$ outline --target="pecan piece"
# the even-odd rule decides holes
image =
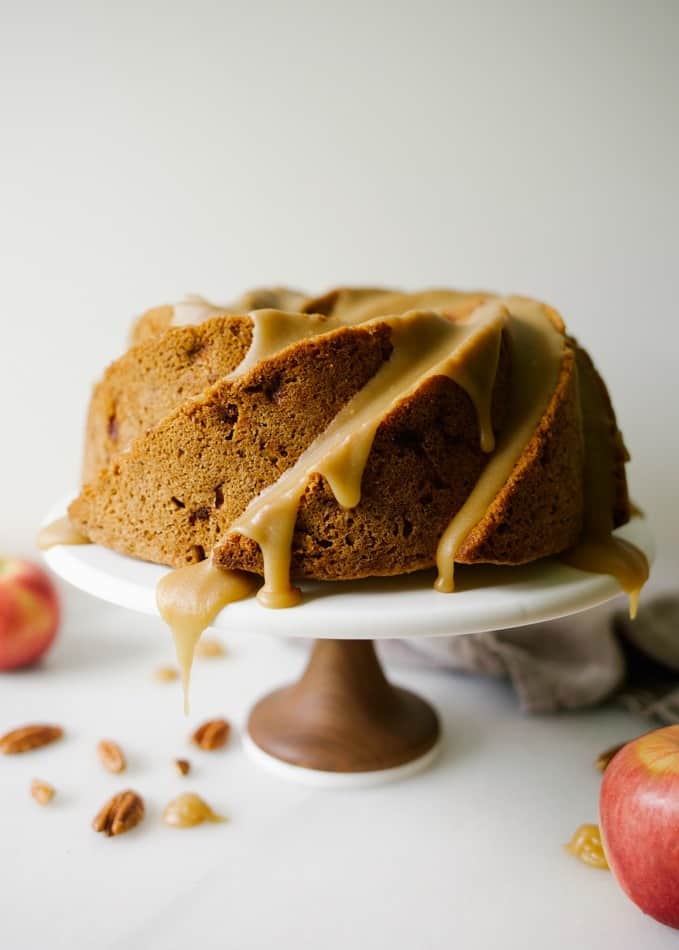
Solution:
[[[142,797],[132,790],[126,790],[113,796],[103,807],[93,821],[92,826],[95,831],[104,833],[109,837],[125,833],[137,825],[144,816],[144,803]]]
[[[222,748],[228,740],[231,729],[230,725],[225,719],[214,719],[204,723],[196,729],[192,736],[193,742],[205,751],[212,751]]]
[[[31,795],[39,804],[44,806],[49,803],[54,796],[55,790],[53,786],[46,782],[37,778],[32,781],[30,788]]]
[[[63,728],[47,724],[31,724],[12,730],[0,738],[0,753],[7,754],[19,754],[42,747],[61,738],[63,734]]]
[[[179,758],[174,760],[175,769],[177,773],[181,776],[185,776],[189,773],[191,766],[189,760],[183,758]]]
[[[115,773],[120,773],[124,771],[126,767],[126,760],[123,752],[120,746],[114,741],[102,739],[97,746],[97,752],[101,763],[108,772]]]

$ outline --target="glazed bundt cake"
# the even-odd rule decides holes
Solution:
[[[624,468],[627,456],[606,389],[587,354],[567,335],[560,316],[548,306],[523,298],[439,290],[411,293],[371,288],[338,288],[314,299],[284,288],[256,290],[224,308],[198,298],[146,312],[133,326],[131,349],[110,366],[93,392],[86,431],[83,489],[68,511],[73,528],[94,542],[135,557],[178,568],[208,559],[219,569],[248,571],[266,577],[262,596],[271,606],[289,603],[290,577],[338,580],[397,574],[438,566],[438,589],[453,590],[453,563],[517,564],[577,549],[586,528],[600,541],[631,516]],[[597,569],[594,554],[578,565]]]

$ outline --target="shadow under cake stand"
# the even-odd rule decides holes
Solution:
[[[464,566],[456,570],[456,593],[447,595],[434,591],[432,571],[394,578],[336,583],[302,583],[304,603],[287,610],[266,610],[253,597],[230,605],[216,619],[212,628],[227,631],[239,630],[315,640],[308,664],[300,680],[264,696],[249,713],[245,747],[254,760],[280,776],[318,786],[365,786],[403,778],[425,768],[435,757],[441,742],[440,720],[432,706],[416,694],[389,683],[376,655],[373,641],[380,639],[464,635],[540,622],[580,612],[605,602],[621,593],[613,577],[582,572],[550,558],[520,567]],[[168,569],[120,555],[98,545],[56,546],[43,553],[52,571],[78,588],[107,602],[157,616],[155,585]],[[646,519],[637,517],[615,533],[639,546],[651,561],[654,545]],[[65,514],[65,502],[50,513],[49,521]]]

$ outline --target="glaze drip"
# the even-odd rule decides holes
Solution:
[[[171,325],[176,326],[201,323],[221,314],[242,314],[267,308],[277,308],[278,312],[299,311],[306,298],[299,292],[281,287],[273,288],[257,288],[226,304],[214,303],[197,294],[189,294],[180,302],[172,306]]]
[[[46,550],[58,545],[78,545],[89,544],[90,540],[76,529],[72,524],[68,516],[64,516],[42,527],[39,532],[36,541],[37,547],[41,550]]]
[[[270,309],[252,311],[249,315],[253,324],[252,342],[245,357],[228,378],[237,378],[259,362],[302,340],[338,329],[347,324],[337,318],[314,314],[291,313],[286,311]]]
[[[209,559],[170,572],[161,579],[156,588],[156,598],[160,615],[172,630],[178,662],[181,671],[184,694],[184,709],[188,714],[190,674],[195,647],[201,635],[225,606],[251,595],[257,587],[258,579],[244,572],[221,570],[213,566]]]
[[[498,298],[488,293],[457,291],[446,289],[432,289],[411,293],[389,290],[350,288],[341,288],[336,291],[336,297],[331,312],[333,316],[341,318],[344,323],[358,324],[373,320],[378,317],[404,313],[411,310],[429,310],[458,319],[466,318],[481,304]],[[309,306],[313,306],[313,300]]]
[[[213,303],[196,294],[187,294],[183,301],[173,305],[172,324],[176,326],[194,324],[198,324],[217,315],[228,312],[228,307]]]
[[[646,556],[636,545],[614,535],[585,537],[575,548],[561,556],[561,560],[568,565],[591,573],[611,575],[615,578],[624,592],[628,594],[630,619],[636,618],[640,593],[649,576],[649,565]]]
[[[507,325],[510,347],[513,385],[508,417],[494,454],[486,465],[466,501],[453,518],[440,539],[437,551],[438,576],[435,585],[437,590],[448,593],[454,591],[454,565],[457,552],[469,534],[482,519],[510,475],[515,464],[536,428],[557,385],[566,342],[563,333],[540,304],[517,299],[506,301],[512,315]]]

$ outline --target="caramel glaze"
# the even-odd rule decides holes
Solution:
[[[237,378],[260,361],[282,350],[288,346],[314,336],[332,331],[346,325],[346,321],[331,316],[296,313],[273,309],[260,309],[250,314],[253,324],[252,340],[246,356],[231,374],[229,378]]]
[[[433,310],[459,319],[470,315],[478,306],[497,297],[487,292],[466,292],[435,288],[412,293],[376,288],[338,288],[321,298],[311,299],[304,308],[308,312],[325,312],[328,305],[332,316],[339,318],[345,323],[363,323],[381,316],[390,316],[404,313],[411,310]]]
[[[198,324],[219,314],[228,312],[229,307],[213,303],[196,294],[189,294],[180,302],[174,305],[172,309],[172,325]]]
[[[156,588],[156,600],[160,614],[172,631],[183,684],[185,713],[189,711],[188,691],[195,646],[204,630],[208,627],[221,610],[230,603],[240,600],[254,593],[259,580],[246,572],[223,571],[213,567],[210,559],[169,572],[161,579]]]
[[[277,307],[282,311],[299,311],[306,298],[299,292],[283,287],[273,287],[271,288],[257,288],[224,305],[214,303],[197,294],[189,294],[180,302],[172,306],[170,325],[175,326],[201,323],[220,314],[240,314],[260,309]]]
[[[435,585],[437,590],[447,593],[454,591],[454,567],[456,554],[469,533],[481,520],[504,484],[542,417],[558,381],[566,340],[559,322],[553,321],[540,304],[518,298],[506,301],[512,315],[507,325],[511,347],[512,373],[512,394],[507,421],[495,451],[483,470],[466,501],[450,522],[440,539],[437,551],[438,576]]]
[[[42,527],[39,532],[36,541],[37,547],[41,550],[45,550],[58,545],[76,545],[89,544],[90,540],[74,528],[68,516],[64,516]]]

